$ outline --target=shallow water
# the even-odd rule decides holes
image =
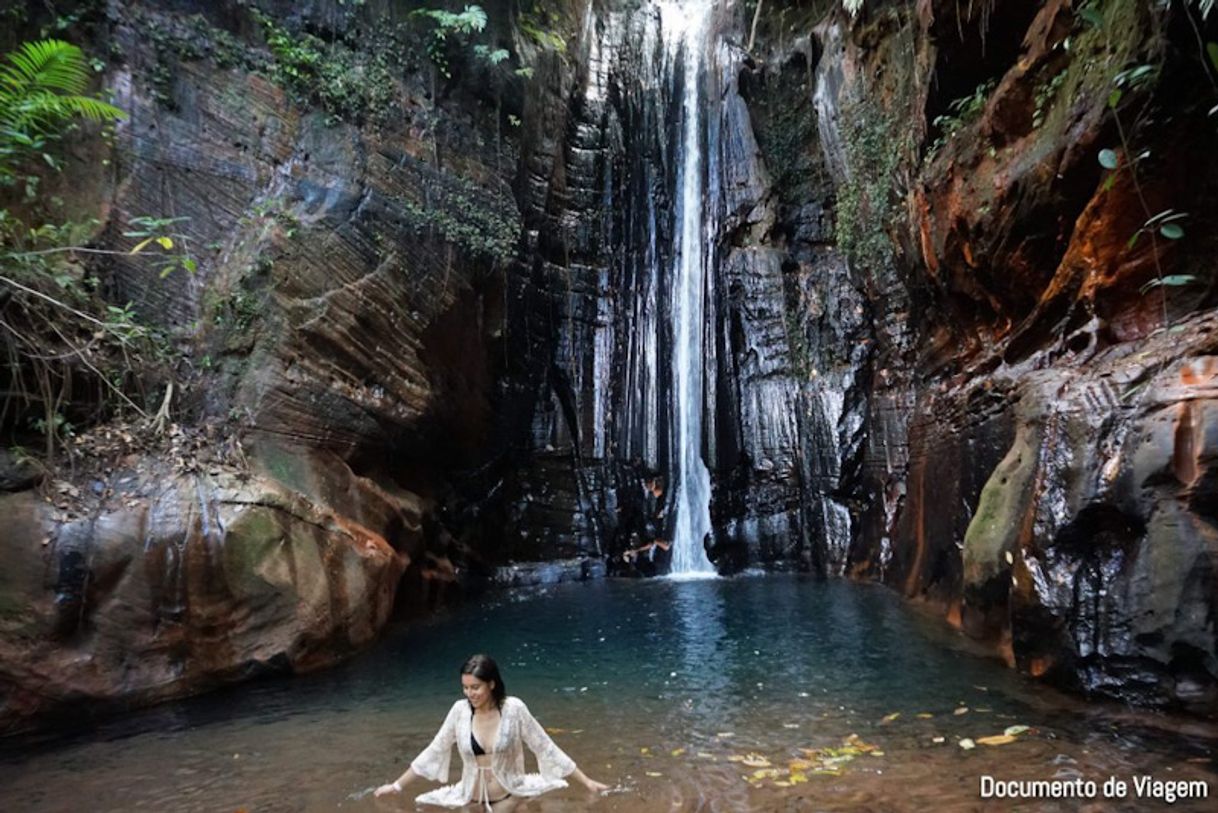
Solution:
[[[397,775],[430,739],[459,690],[458,667],[471,652],[485,651],[498,657],[509,693],[520,696],[588,775],[615,786],[614,792],[596,799],[574,788],[552,793],[517,809],[528,811],[613,810],[971,810],[985,807],[977,793],[983,773],[1002,779],[1091,779],[1101,786],[1107,778],[1199,779],[1218,794],[1211,730],[1158,716],[1087,705],[1026,681],[998,663],[966,650],[959,637],[937,620],[921,616],[884,588],[772,576],[708,581],[609,581],[499,594],[425,622],[391,631],[374,651],[327,673],[263,682],[133,715],[83,734],[0,743],[0,810],[371,811],[414,809],[413,796],[375,801],[365,792]],[[808,780],[785,788],[789,763],[809,750],[840,746],[852,733],[880,753],[858,753],[826,775],[799,768]],[[1009,744],[963,750],[957,740],[1000,734],[1011,724],[1032,727]],[[1168,808],[1163,802],[1132,798],[1097,801],[1099,810]],[[751,753],[766,758],[779,774],[750,782],[743,778],[763,769],[732,760]],[[1026,809],[1077,810],[1080,801],[1025,802]],[[1212,809],[1213,799],[1178,802],[1171,809]],[[989,809],[1011,809],[1008,801],[992,801]]]

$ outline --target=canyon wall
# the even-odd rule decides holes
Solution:
[[[81,441],[76,476],[38,476],[5,457],[0,502],[10,526],[0,545],[0,718],[8,728],[80,702],[144,703],[263,673],[323,666],[367,643],[395,612],[422,612],[479,584],[503,564],[552,577],[665,572],[663,550],[626,560],[622,553],[672,532],[671,299],[680,80],[664,50],[658,9],[638,2],[487,3],[484,30],[435,42],[432,24],[389,3],[166,2],[83,3],[69,31],[86,40],[127,119],[110,145],[84,136],[69,141],[69,173],[53,183],[69,209],[101,218],[92,245],[123,250],[133,217],[177,217],[198,271],[165,277],[133,255],[95,260],[107,297],[171,332],[182,354],[167,429],[145,444],[121,426],[94,426]],[[1213,207],[1215,70],[1198,44],[1218,37],[1192,6],[1136,3],[867,1],[855,16],[830,0],[717,6],[702,84],[708,261],[701,452],[712,476],[710,556],[724,574],[759,566],[879,581],[931,606],[1024,671],[1085,692],[1208,715],[1218,709],[1215,552]],[[1185,212],[1183,240],[1166,236],[1154,215]]]

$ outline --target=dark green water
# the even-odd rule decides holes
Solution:
[[[428,742],[459,691],[458,667],[471,652],[489,652],[499,660],[509,692],[523,698],[563,748],[593,777],[616,787],[601,799],[570,788],[533,801],[527,810],[977,809],[980,775],[1027,779],[1132,777],[1199,779],[1218,792],[1208,730],[1155,716],[1084,705],[1024,680],[998,663],[966,650],[957,634],[936,620],[924,618],[883,588],[778,576],[706,581],[610,581],[496,595],[424,623],[392,630],[375,650],[330,672],[256,684],[140,713],[82,734],[0,745],[0,810],[414,810],[411,798],[374,802],[364,792],[394,776]],[[837,747],[852,733],[884,752],[859,756],[839,768],[840,775],[817,775],[791,787],[741,778],[753,772],[731,757],[756,752],[782,769],[805,748]],[[994,735],[1015,724],[1032,727],[1008,745],[963,750],[957,741]],[[1028,809],[1077,810],[1078,802],[1028,802]],[[1127,800],[1101,809],[1151,809]]]

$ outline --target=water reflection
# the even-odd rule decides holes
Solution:
[[[1211,729],[1185,733],[1163,729],[1163,719],[1090,710],[1030,684],[994,662],[968,654],[942,625],[914,614],[888,590],[773,576],[690,582],[614,582],[502,594],[418,625],[392,631],[376,650],[330,672],[256,684],[110,721],[87,733],[0,743],[0,810],[77,810],[86,798],[91,810],[394,810],[360,794],[397,772],[429,740],[458,691],[458,667],[469,654],[482,650],[499,657],[509,692],[521,696],[562,745],[593,777],[618,782],[623,791],[592,803],[575,788],[533,802],[530,810],[799,809],[815,798],[818,809],[974,809],[979,774],[1043,779],[1074,771],[1085,776],[1144,773],[1213,778]],[[885,756],[852,762],[842,773],[792,788],[749,785],[733,757],[756,751],[781,767],[807,749],[837,746],[852,733],[883,748]],[[957,739],[998,734],[1011,724],[1030,725],[1035,731],[1002,748],[959,749]]]

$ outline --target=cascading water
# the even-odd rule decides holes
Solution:
[[[675,82],[677,69],[682,70],[681,133],[676,155],[675,224],[671,283],[672,323],[672,404],[675,525],[671,569],[672,576],[715,576],[715,571],[704,550],[703,540],[710,532],[710,476],[702,456],[705,303],[708,292],[705,252],[705,221],[700,80],[713,7],[712,0],[658,3],[668,71]]]

